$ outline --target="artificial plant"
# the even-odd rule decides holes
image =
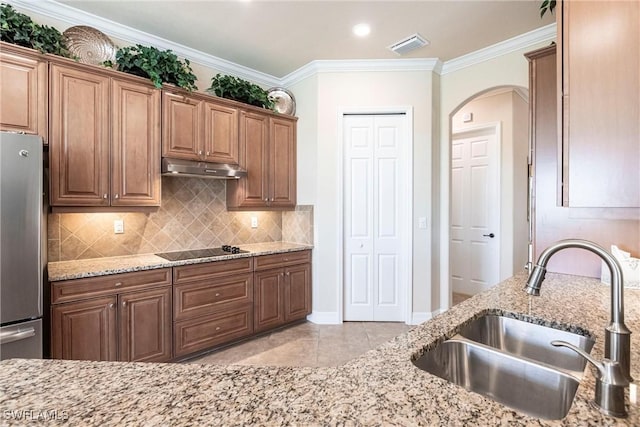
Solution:
[[[226,75],[218,74],[211,79],[211,85],[206,91],[213,93],[217,96],[272,110],[275,105],[274,101],[268,96],[268,92],[257,85],[237,77]]]
[[[137,45],[120,48],[116,53],[115,65],[110,61],[106,61],[104,65],[112,67],[116,65],[118,70],[127,73],[149,78],[157,88],[161,88],[163,83],[170,83],[190,91],[197,90],[195,83],[196,77],[193,73],[188,59],[181,60],[170,50],[162,51],[154,47],[149,47],[138,44]]]

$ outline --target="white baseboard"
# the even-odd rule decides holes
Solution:
[[[313,311],[308,317],[307,315],[307,320],[313,323],[320,324],[340,324],[342,323],[339,318],[338,312],[319,312]]]

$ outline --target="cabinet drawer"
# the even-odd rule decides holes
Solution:
[[[249,335],[253,332],[252,306],[248,304],[241,308],[224,312],[216,315],[206,316],[174,323],[174,356],[179,357],[234,340]]]
[[[214,278],[222,276],[228,276],[239,273],[249,273],[253,271],[253,266],[252,257],[245,257],[236,259],[198,264],[173,267],[173,283],[178,284]]]
[[[252,303],[253,299],[253,278],[251,273],[247,274],[239,275],[212,280],[207,280],[184,284],[174,286],[174,320],[182,320],[198,316],[213,314],[217,311],[228,308],[232,305]]]
[[[111,295],[126,290],[133,290],[152,287],[170,285],[171,283],[171,269],[166,268],[138,272],[124,273],[104,276],[55,282],[51,282],[51,300],[52,304],[97,297],[98,296]]]
[[[255,271],[261,270],[302,263],[307,263],[311,262],[311,250],[305,250],[303,251],[289,252],[255,257]]]

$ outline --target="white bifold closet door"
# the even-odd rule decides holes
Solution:
[[[405,134],[405,115],[344,115],[344,146],[345,150],[344,181],[344,321],[405,321],[405,295],[409,290],[409,272],[405,271],[406,259],[410,254],[406,253],[405,234],[402,224],[403,212],[409,209],[406,176],[402,168],[407,151],[407,138]]]

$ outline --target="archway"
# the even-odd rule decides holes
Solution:
[[[529,227],[528,214],[528,156],[529,152],[528,135],[528,89],[518,86],[497,86],[476,93],[457,106],[449,115],[449,214],[449,295],[453,294],[454,304],[464,297],[484,290],[509,277],[523,268],[528,258]]]

